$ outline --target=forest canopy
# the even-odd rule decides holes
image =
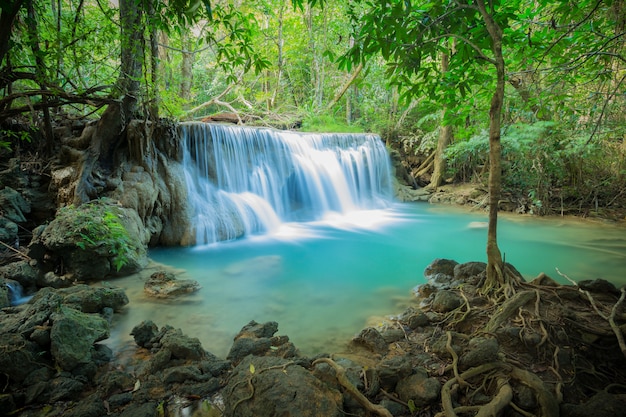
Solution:
[[[428,184],[435,154],[444,160],[435,184],[450,180],[487,181],[489,112],[496,76],[489,35],[478,9],[479,1],[353,1],[255,0],[251,1],[67,0],[3,0],[0,17],[0,85],[3,93],[0,102],[1,144],[6,147],[30,136],[51,149],[54,145],[53,122],[55,117],[98,117],[109,104],[131,96],[136,100],[132,110],[138,117],[195,120],[220,114],[235,122],[284,127],[300,126],[305,130],[378,131],[391,147],[401,150],[417,183]],[[490,1],[488,13],[501,29],[505,84],[501,118],[503,187],[527,196],[531,212],[550,213],[559,209],[554,201],[606,206],[624,191],[625,174],[626,10],[624,0],[538,1]],[[32,126],[28,133],[9,127],[18,121]],[[447,132],[444,144],[438,147],[443,130]],[[432,154],[430,165],[423,159]]]

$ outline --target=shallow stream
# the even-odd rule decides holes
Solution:
[[[166,324],[182,329],[185,334],[199,338],[205,349],[221,357],[225,357],[238,330],[252,319],[261,322],[273,320],[279,323],[279,334],[287,335],[304,354],[341,351],[349,339],[363,328],[381,321],[387,316],[400,313],[411,303],[411,289],[424,282],[423,270],[434,258],[449,258],[461,262],[485,260],[487,214],[421,203],[397,203],[388,209],[353,212],[346,216],[328,217],[320,222],[283,224],[274,234],[196,247],[151,250],[150,259],[178,270],[178,279],[190,278],[201,282],[201,291],[168,302],[151,299],[143,294],[144,275],[164,266],[152,264],[144,273],[112,281],[113,285],[124,287],[131,303],[117,319],[108,343],[118,349],[130,344],[132,327],[149,318],[160,327]],[[529,279],[543,272],[563,283],[568,282],[556,272],[555,267],[575,281],[603,277],[619,286],[626,284],[626,227],[597,222],[558,218],[537,218],[501,215],[498,228],[499,246],[506,259]]]

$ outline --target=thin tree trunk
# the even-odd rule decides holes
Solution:
[[[182,55],[181,72],[181,77],[180,94],[181,98],[187,100],[191,100],[191,87],[193,80],[193,73],[192,71],[194,58],[194,54],[189,50],[192,46],[190,39],[188,34],[183,34],[182,41],[183,51]]]
[[[477,4],[491,38],[494,57],[492,62],[496,68],[497,79],[496,86],[492,99],[489,114],[490,173],[488,182],[489,194],[489,214],[487,248],[487,277],[484,285],[486,291],[498,290],[507,284],[504,272],[502,256],[497,241],[497,225],[498,207],[501,189],[501,118],[504,95],[505,81],[505,66],[502,51],[502,30],[497,24],[486,9],[484,0],[477,0]]]
[[[363,64],[361,62],[355,69],[351,75],[337,92],[333,98],[328,105],[326,109],[331,109],[343,96],[349,88],[355,81],[361,72],[363,68]]]
[[[284,69],[283,47],[284,41],[283,37],[284,3],[281,2],[279,14],[278,19],[278,34],[276,43],[277,47],[277,70],[276,85],[273,91],[272,96],[270,100],[270,110],[276,106],[276,101],[278,93],[280,89],[282,77]]]
[[[440,129],[437,147],[434,160],[434,169],[429,186],[429,188],[438,188],[443,182],[443,174],[446,168],[444,153],[452,138],[452,126],[448,124],[444,124],[447,109],[444,105],[443,111],[443,120]],[[443,52],[441,58],[441,68],[443,75],[448,71],[449,63],[449,56],[448,52]]]
[[[150,118],[153,120],[158,120],[159,116],[160,96],[159,90],[160,76],[161,78],[160,69],[159,48],[158,44],[159,30],[154,26],[150,32],[150,67],[151,71],[150,86],[150,103],[149,108]],[[154,3],[150,1],[148,4],[148,13],[150,22],[154,19],[156,11],[155,12]]]
[[[35,60],[36,67],[35,70],[37,81],[41,89],[45,91],[47,87],[45,83],[46,76],[45,69],[45,65],[43,60],[39,43],[37,23],[33,2],[33,0],[29,1],[27,7],[28,19],[28,25],[30,44]],[[43,114],[45,146],[46,151],[49,152],[52,150],[53,142],[53,134],[49,108],[47,104],[48,100],[47,95],[42,95],[41,99],[43,106],[42,110]]]

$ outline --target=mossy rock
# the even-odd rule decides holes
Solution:
[[[45,271],[52,271],[56,274],[79,281],[89,281],[100,280],[106,277],[127,275],[141,270],[147,262],[146,249],[149,237],[137,213],[133,210],[122,207],[109,200],[104,199],[77,206],[67,206],[58,210],[56,218],[35,235],[29,247],[31,256],[41,262]]]

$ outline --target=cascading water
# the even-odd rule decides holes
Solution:
[[[392,180],[389,158],[384,145],[378,136],[370,134],[308,134],[261,128],[240,127],[200,123],[182,123],[179,128],[184,148],[184,166],[197,243],[202,244],[234,239],[245,235],[271,232],[284,222],[319,220],[332,213],[347,214],[355,210],[386,208],[392,202]]]

